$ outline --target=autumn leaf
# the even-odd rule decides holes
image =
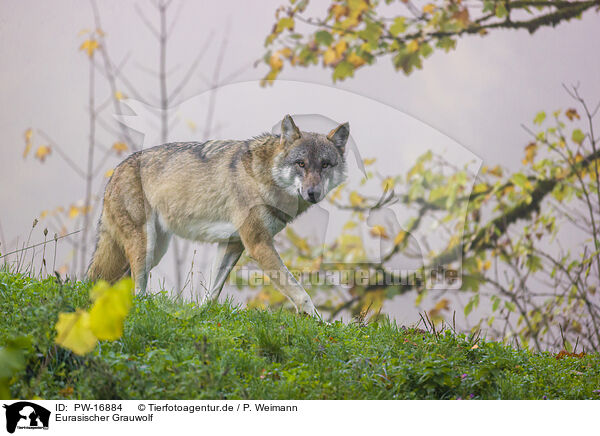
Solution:
[[[88,55],[90,58],[93,56],[94,52],[99,46],[99,45],[97,41],[92,39],[87,39],[89,40],[84,41],[79,48],[79,50],[81,50],[86,51]]]
[[[272,69],[276,71],[280,71],[283,66],[283,61],[279,52],[274,52],[271,56],[269,60],[269,64]]]
[[[186,120],[186,123],[188,127],[189,127],[192,132],[196,131],[197,127],[196,123],[192,120]]]
[[[344,187],[344,185],[342,184],[338,186],[329,197],[329,201],[332,203],[333,203],[341,198],[341,194]]]
[[[469,11],[467,7],[465,7],[459,11],[455,12],[452,16],[452,18],[459,22],[463,27],[467,27],[468,26],[470,22]]]
[[[114,95],[117,100],[123,100],[121,99],[125,98],[124,94],[120,91],[115,91],[115,93]]]
[[[368,166],[374,164],[376,162],[376,158],[366,158],[362,160],[365,166]]]
[[[89,314],[90,327],[94,335],[100,340],[115,340],[121,337],[123,333],[123,323],[131,308],[133,296],[133,282],[131,278],[126,278],[111,286],[106,281],[100,281],[91,289],[90,294],[94,302]]]
[[[25,131],[25,140],[26,144],[25,149],[23,153],[23,158],[26,158],[30,151],[32,147],[32,141],[31,143],[32,133],[33,133],[31,128],[30,128]]]
[[[382,189],[386,192],[393,189],[395,185],[395,179],[391,177],[386,177],[382,182]]]
[[[335,51],[338,56],[340,56],[345,52],[347,48],[347,44],[346,41],[342,40],[339,40],[334,47]]]
[[[42,162],[44,162],[47,156],[51,154],[51,148],[52,147],[43,145],[38,147],[35,153],[35,157],[41,161]]]
[[[586,355],[584,352],[578,353],[572,353],[565,350],[561,350],[555,357],[557,360],[562,359],[566,357],[570,357],[581,358],[585,356]]]
[[[580,116],[574,108],[569,108],[565,113],[565,114],[569,120],[573,121],[575,119],[580,119]]]
[[[522,161],[523,165],[526,165],[530,163],[533,163],[537,152],[537,144],[534,142],[530,142],[525,148],[525,157]]]
[[[404,240],[406,236],[406,232],[404,231],[400,231],[396,236],[394,240],[394,244],[397,245],[401,244]]]
[[[335,50],[331,48],[329,48],[324,52],[323,57],[323,61],[324,65],[329,65],[333,64],[337,60],[337,56]]]
[[[352,191],[349,197],[350,204],[355,207],[359,207],[363,205],[364,201],[364,198],[359,194],[355,191]]]
[[[429,312],[429,316],[432,318],[437,318],[440,316],[440,312],[444,310],[449,310],[450,308],[449,300],[445,298],[441,298],[436,304]]]
[[[108,170],[104,173],[104,177],[107,178],[111,178],[114,173],[114,169],[110,169]]]
[[[407,45],[407,49],[409,53],[413,53],[417,51],[419,48],[419,44],[417,40],[413,39]]]
[[[80,213],[80,208],[74,205],[71,205],[69,209],[68,215],[70,219],[73,219],[77,217]]]
[[[97,339],[90,329],[90,315],[79,308],[76,313],[60,313],[55,328],[57,332],[57,336],[55,342],[59,345],[70,350],[79,355],[83,355],[93,350],[97,343]]]
[[[123,142],[115,142],[112,146],[111,148],[115,151],[116,151],[118,155],[120,155],[124,152],[128,150],[128,145]]]
[[[349,62],[355,67],[359,67],[365,64],[366,62],[362,57],[353,52],[347,57],[348,62]]]
[[[435,5],[430,3],[424,6],[422,10],[423,10],[424,13],[429,14],[433,13],[433,12],[435,9]]]
[[[330,11],[334,17],[337,22],[341,17],[347,16],[349,13],[349,8],[340,4],[334,4],[330,7]]]
[[[383,239],[388,239],[389,237],[385,228],[381,225],[376,225],[371,228],[370,233],[371,235],[375,237],[379,237]]]

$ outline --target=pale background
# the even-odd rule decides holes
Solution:
[[[330,71],[317,67],[306,69],[284,68],[280,78],[335,87],[382,103],[418,120],[482,159],[483,164],[514,166],[520,162],[523,148],[530,138],[519,124],[530,122],[537,111],[564,108],[574,105],[560,85],[581,82],[581,93],[595,103],[600,97],[600,58],[595,53],[600,35],[600,15],[589,11],[583,19],[561,24],[556,29],[544,28],[532,36],[524,31],[493,32],[485,37],[467,37],[459,40],[456,50],[447,54],[436,52],[424,64],[424,69],[407,77],[395,71],[388,59],[380,59],[376,65],[356,72],[355,78],[332,84]],[[3,104],[0,110],[0,221],[7,246],[27,237],[33,219],[43,211],[61,205],[66,206],[83,197],[83,183],[55,153],[43,164],[30,157],[23,161],[24,131],[30,127],[43,129],[67,151],[76,162],[86,162],[88,121],[87,115],[88,58],[78,49],[85,37],[77,34],[83,29],[95,26],[88,1],[3,1],[0,5],[0,55],[2,60],[0,90]],[[213,31],[215,35],[201,62],[202,76],[211,78],[224,36],[228,39],[221,75],[222,79],[234,75],[230,82],[257,81],[267,72],[264,64],[253,68],[253,62],[264,54],[263,42],[274,22],[274,11],[283,1],[184,1],[169,45],[167,61],[176,83]],[[128,53],[132,53],[125,69],[128,78],[145,95],[158,95],[157,78],[144,69],[158,70],[158,43],[135,13],[134,2],[98,1],[108,48],[114,61],[118,62]],[[263,117],[247,112],[243,119],[226,118],[227,109],[236,102],[216,99],[224,135],[234,124],[253,134],[270,129],[277,119],[265,125]],[[209,88],[200,75],[193,78],[179,96],[178,101],[192,99]],[[356,120],[362,114],[376,139],[379,129],[389,129],[390,125],[378,125],[377,117],[356,107],[348,109]],[[153,24],[159,17],[151,4],[140,1],[138,5]],[[316,102],[312,113],[321,113],[318,95],[298,95],[303,102]],[[417,312],[391,307],[400,320],[411,320]],[[99,129],[98,141],[110,147],[113,136]],[[98,95],[109,92],[106,83],[98,72]],[[359,144],[363,157],[370,157],[370,152]],[[107,170],[119,161],[115,158],[106,163]],[[31,239],[41,241],[41,228]],[[261,94],[257,84],[251,98]],[[179,8],[176,0],[170,16]],[[197,139],[189,128],[189,140]],[[326,116],[336,119],[336,114],[329,112]],[[266,94],[278,89],[277,83]]]

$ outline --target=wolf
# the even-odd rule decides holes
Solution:
[[[165,253],[172,235],[195,241],[218,243],[218,254],[213,269],[213,281],[208,292],[209,298],[218,298],[228,275],[245,250],[284,295],[294,304],[298,312],[319,316],[310,296],[284,265],[274,246],[274,236],[290,222],[324,197],[345,180],[347,172],[345,150],[349,135],[349,124],[344,122],[327,134],[301,131],[289,114],[281,122],[281,133],[277,135],[265,133],[247,140],[213,140],[202,143],[194,142],[168,143],[133,153],[116,167],[105,189],[96,247],[87,274],[90,280],[102,279],[113,282],[130,272],[134,280],[137,293],[145,293],[150,270],[157,265]]]

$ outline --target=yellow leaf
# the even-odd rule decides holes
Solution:
[[[350,230],[356,227],[357,227],[357,223],[353,221],[349,221],[345,223],[343,227],[343,230]]]
[[[47,210],[43,210],[40,214],[40,219],[44,219],[47,215],[48,217],[49,211]]]
[[[349,197],[350,203],[351,205],[356,207],[361,206],[364,202],[364,198],[361,196],[355,191],[352,191]]]
[[[78,34],[78,36],[80,36],[90,33],[91,31],[90,29],[84,28],[86,29],[82,29]]]
[[[388,237],[385,227],[381,225],[376,225],[371,228],[370,233],[371,235],[375,237],[379,237],[383,239],[388,239],[389,235]]]
[[[292,228],[288,227],[286,231],[287,236],[291,243],[305,253],[310,252],[310,247],[306,239],[302,237],[295,232],[294,232]]]
[[[273,70],[280,71],[283,66],[283,61],[280,56],[279,52],[274,52],[271,56],[269,60],[269,64]]]
[[[449,300],[444,298],[440,300],[439,300],[434,307],[434,310],[437,310],[438,312],[442,310],[448,310],[450,306],[449,305]]]
[[[112,145],[112,149],[118,153],[119,155],[124,152],[128,150],[128,145],[123,142],[116,142]]]
[[[349,63],[350,63],[355,67],[359,67],[365,64],[365,60],[360,56],[353,52],[351,52],[347,59]]]
[[[331,14],[332,13],[336,20],[338,20],[342,17],[348,15],[349,11],[349,8],[340,4],[333,4],[330,9]]]
[[[388,177],[382,181],[382,187],[384,191],[388,191],[393,189],[395,184],[395,179],[391,177]]]
[[[525,157],[522,161],[523,164],[526,165],[529,163],[533,163],[536,155],[538,146],[535,142],[530,142],[525,148]]]
[[[26,158],[30,151],[32,146],[31,142],[27,142],[23,153],[23,158]]]
[[[70,350],[79,355],[83,355],[93,350],[97,343],[97,339],[92,332],[90,328],[90,315],[79,308],[76,313],[60,313],[55,328],[57,332],[57,336],[55,342],[59,345]]]
[[[419,45],[418,41],[413,39],[407,45],[407,49],[409,53],[413,53],[417,51],[419,49]]]
[[[86,51],[89,57],[92,57],[94,52],[98,47],[99,45],[97,41],[92,39],[87,39],[89,40],[84,41],[80,47],[79,50],[81,50]]]
[[[347,49],[347,44],[345,40],[341,40],[337,42],[334,48],[335,48],[335,51],[339,58]]]
[[[81,212],[79,208],[73,205],[71,205],[69,209],[69,213],[68,214],[70,219],[73,219],[77,217],[80,213]]]
[[[94,302],[89,314],[90,318],[90,327],[94,335],[101,340],[115,340],[121,337],[123,333],[123,323],[131,308],[133,296],[133,282],[131,278],[127,278],[119,281],[115,285],[111,286],[105,281],[100,281],[91,289],[90,294]]]
[[[35,153],[35,157],[41,161],[42,162],[44,162],[46,158],[50,153],[51,155],[51,148],[48,146],[43,145],[38,147]]]
[[[444,299],[439,300],[436,304],[429,312],[429,316],[432,318],[437,318],[442,310],[449,310],[450,307],[448,299],[442,298]]]
[[[32,133],[33,133],[31,128],[30,128],[26,130],[24,135],[26,144],[25,149],[23,153],[23,158],[26,158],[30,151],[32,147],[32,141],[31,143]]]
[[[402,231],[400,231],[396,236],[394,240],[394,244],[397,245],[401,244],[404,240],[406,236],[406,232]]]
[[[336,188],[330,196],[329,199],[330,202],[333,203],[341,198],[341,194],[344,187],[344,184],[341,184]]]
[[[430,3],[424,6],[422,10],[423,10],[424,13],[431,14],[435,9],[435,5]]]
[[[282,56],[289,59],[290,58],[291,58],[293,54],[292,50],[288,47],[285,47],[278,51],[280,54]]]
[[[365,166],[368,166],[374,164],[376,160],[376,158],[365,158],[363,161]]]
[[[496,165],[496,166],[488,170],[489,173],[497,177],[501,177],[502,175],[502,170],[500,166],[498,165]]]
[[[116,91],[115,94],[115,98],[118,100],[122,100],[124,98],[124,94],[120,91]]]
[[[105,178],[109,178],[113,175],[114,171],[114,169],[110,169],[106,171],[104,175]]]
[[[331,48],[327,48],[323,55],[323,61],[324,65],[330,65],[334,63],[338,58],[335,51]]]
[[[190,130],[195,131],[197,128],[197,126],[195,122],[191,120],[187,120],[186,123]]]

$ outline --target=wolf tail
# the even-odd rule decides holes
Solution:
[[[102,279],[112,283],[123,277],[129,271],[129,265],[123,248],[111,234],[105,229],[101,223],[99,227],[99,234],[96,248],[91,260],[87,273],[87,278],[94,281]]]

